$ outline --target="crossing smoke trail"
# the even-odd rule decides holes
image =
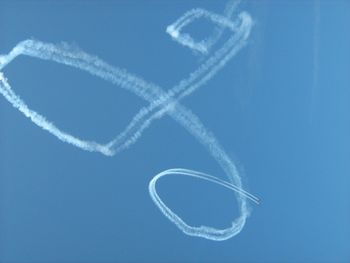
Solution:
[[[205,43],[207,47],[208,52],[212,47],[221,37],[224,32],[224,27],[222,27],[218,26],[215,30],[212,36],[205,40]],[[237,7],[240,2],[240,0],[238,1],[232,1],[228,3],[225,9],[224,14],[227,19],[231,19],[231,17],[233,14],[233,13]]]
[[[172,25],[168,26],[166,31],[173,37],[175,41],[194,50],[194,51],[198,51],[204,54],[208,54],[210,49],[219,39],[222,35],[225,27],[231,28],[233,31],[235,28],[235,26],[230,19],[232,14],[240,2],[241,1],[230,1],[227,5],[224,13],[226,17],[219,16],[217,15],[202,9],[194,9],[187,12],[179,19],[174,23]],[[186,34],[180,34],[181,29],[185,27],[196,19],[202,18],[200,17],[206,18],[218,25],[213,35],[206,39],[199,42],[194,41],[190,35]]]
[[[55,136],[62,141],[87,151],[99,152],[107,156],[112,156],[131,146],[141,137],[143,131],[150,126],[153,121],[162,118],[166,113],[179,123],[203,145],[222,168],[228,179],[227,181],[202,173],[185,169],[171,169],[158,174],[150,181],[149,190],[151,198],[165,216],[187,235],[200,237],[212,240],[220,241],[228,239],[238,234],[242,229],[250,212],[247,199],[257,203],[259,202],[258,198],[244,190],[237,168],[213,135],[204,126],[196,115],[179,103],[181,99],[189,95],[197,89],[205,84],[246,44],[253,22],[249,14],[242,11],[235,22],[231,21],[230,17],[234,9],[235,2],[231,2],[223,16],[201,9],[194,9],[186,13],[174,23],[167,28],[167,32],[177,41],[181,44],[197,51],[202,49],[209,53],[209,45],[203,45],[204,42],[195,42],[191,37],[181,33],[182,29],[199,17],[203,17],[213,22],[223,30],[229,30],[232,35],[221,48],[220,48],[192,73],[186,78],[166,92],[159,86],[130,73],[123,69],[111,66],[97,57],[71,48],[68,44],[55,45],[34,40],[26,40],[18,44],[6,55],[0,56],[0,70],[18,56],[23,55],[56,62],[83,70],[112,83],[131,92],[149,102],[148,106],[141,109],[134,117],[126,128],[113,140],[105,144],[81,139],[61,130],[38,113],[30,109],[20,97],[14,92],[5,76],[0,72],[0,93],[16,108],[37,125]],[[233,221],[231,227],[220,229],[207,226],[194,227],[187,224],[167,206],[158,195],[155,187],[158,179],[171,175],[185,175],[215,183],[234,191],[239,205],[240,215],[237,219]]]

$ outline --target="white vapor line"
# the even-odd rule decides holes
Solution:
[[[10,103],[27,117],[31,119],[31,121],[43,129],[49,132],[54,135],[59,139],[64,142],[71,144],[84,150],[92,152],[96,151],[108,156],[114,155],[107,147],[92,141],[84,141],[77,138],[60,130],[53,124],[45,119],[45,117],[30,109],[20,97],[14,93],[3,74],[1,72],[0,79],[0,92]]]
[[[205,84],[244,46],[249,35],[253,23],[250,15],[245,12],[241,13],[237,22],[233,23],[230,19],[201,9],[193,9],[169,27],[176,32],[180,32],[181,28],[201,15],[222,27],[229,28],[233,34],[225,44],[185,79],[181,81],[167,92],[155,84],[146,81],[135,75],[128,73],[126,70],[114,67],[101,60],[82,51],[70,48],[67,44],[55,45],[33,40],[26,40],[15,46],[9,54],[0,56],[0,70],[19,55],[24,55],[60,63],[86,71],[129,91],[149,102],[149,106],[141,109],[135,116],[127,127],[113,140],[106,144],[100,144],[96,142],[83,140],[58,129],[55,125],[48,121],[41,115],[30,109],[20,97],[12,90],[10,85],[2,73],[0,71],[0,93],[16,108],[37,125],[55,136],[62,141],[87,151],[96,151],[108,156],[111,156],[127,148],[133,144],[141,137],[142,133],[154,120],[159,119],[167,114],[179,123],[203,145],[222,168],[230,182],[205,174],[185,169],[173,169],[160,173],[151,180],[149,188],[152,199],[162,213],[186,234],[218,241],[230,238],[238,234],[242,229],[250,212],[248,206],[247,199],[257,203],[259,202],[258,198],[243,189],[241,179],[235,165],[220,145],[212,133],[207,130],[196,115],[178,103],[181,99],[189,95],[201,86]],[[179,174],[191,176],[218,184],[235,191],[240,210],[240,216],[232,222],[232,226],[225,229],[218,229],[206,226],[194,227],[188,225],[169,208],[165,205],[156,192],[155,183],[159,178],[169,174]],[[180,37],[180,33],[176,39],[182,44],[186,45]]]
[[[245,223],[246,217],[241,217],[233,222],[231,227],[223,229],[218,229],[211,227],[207,226],[203,226],[197,227],[191,226],[184,222],[181,217],[176,214],[163,202],[157,193],[156,188],[156,182],[162,177],[170,175],[183,175],[188,176],[207,181],[217,184],[234,191],[238,193],[243,196],[248,198],[255,202],[257,202],[254,196],[252,196],[248,193],[232,184],[226,182],[213,176],[202,173],[196,171],[185,169],[170,169],[160,173],[153,177],[149,184],[149,192],[152,199],[158,206],[164,215],[186,234],[191,236],[195,236],[205,238],[209,237],[213,240],[222,241],[227,239],[234,235],[238,234],[242,229]]]
[[[187,78],[183,80],[177,85],[171,89],[159,99],[151,102],[151,104],[147,107],[142,108],[139,112],[133,119],[126,129],[122,132],[122,136],[115,139],[110,145],[114,150],[119,151],[118,147],[124,149],[135,143],[145,129],[150,125],[152,121],[159,118],[166,113],[165,108],[170,109],[181,99],[189,95],[212,78],[219,70],[223,68],[230,59],[243,47],[250,32],[252,21],[249,15],[243,12],[240,16],[242,20],[241,25],[233,36],[226,42],[224,46],[220,49]],[[133,139],[126,141],[122,139],[128,137]],[[120,145],[121,140],[124,141],[124,145]],[[134,128],[139,127],[140,129]],[[175,96],[176,98],[174,103]]]
[[[215,43],[220,39],[226,28],[221,26],[218,26],[215,30],[212,36],[207,39],[204,41],[207,47],[207,50],[210,50]],[[232,0],[227,3],[227,4],[224,11],[224,15],[227,19],[231,19],[231,17],[241,1],[242,0]]]
[[[181,32],[182,29],[197,19],[202,18],[200,17],[206,18],[222,28],[226,27],[234,32],[237,26],[230,20],[223,16],[212,13],[202,9],[194,9],[187,12],[179,19],[174,23],[170,25],[166,28],[166,32],[176,41],[183,45],[200,52],[205,54],[209,52],[210,44],[203,41],[201,42],[197,42],[189,35]]]

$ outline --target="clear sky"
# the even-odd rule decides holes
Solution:
[[[182,101],[183,105],[192,110],[215,136],[239,169],[245,188],[262,200],[260,205],[251,204],[252,213],[240,234],[226,241],[218,242],[185,235],[162,215],[149,196],[147,183],[159,172],[172,168],[193,169],[223,178],[222,171],[208,153],[184,128],[167,116],[154,122],[135,145],[113,157],[87,152],[64,143],[32,123],[0,95],[0,262],[252,262],[350,262],[350,48],[350,1],[269,1],[242,1],[237,10],[249,12],[255,22],[246,46],[208,83]],[[33,39],[53,43],[66,42],[156,84],[168,90],[206,60],[204,55],[196,53],[174,41],[166,32],[166,27],[192,8],[200,7],[223,15],[226,1],[193,0],[69,1],[18,1],[2,0],[0,4],[0,54],[7,54],[20,40]],[[60,128],[79,137],[104,143],[115,137],[146,102],[135,95],[82,71],[51,62],[20,56],[2,70],[12,87],[30,107],[42,114]],[[169,206],[192,225],[228,226],[238,215],[235,193],[213,184],[185,177],[168,177],[159,182],[158,193]],[[190,31],[197,37],[205,37],[213,31],[209,21],[199,21]]]

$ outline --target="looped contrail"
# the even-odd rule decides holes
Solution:
[[[206,174],[186,169],[170,169],[156,175],[149,183],[149,191],[152,199],[163,214],[187,235],[219,241],[228,239],[238,234],[242,229],[250,212],[248,206],[247,199],[259,204],[259,199],[243,189],[241,179],[234,163],[229,157],[211,132],[207,130],[196,115],[180,104],[181,99],[189,95],[209,81],[244,46],[252,28],[253,22],[249,14],[242,11],[234,22],[230,18],[235,6],[235,1],[226,8],[225,17],[202,9],[193,9],[186,13],[174,23],[167,27],[167,31],[177,42],[194,50],[204,53],[208,53],[213,44],[225,29],[229,29],[231,35],[226,42],[192,73],[166,92],[159,86],[130,73],[123,69],[112,66],[97,57],[71,47],[67,44],[56,45],[35,40],[26,40],[19,43],[6,55],[0,56],[0,70],[17,57],[21,55],[52,61],[80,69],[129,91],[149,102],[149,106],[143,108],[136,114],[127,127],[115,138],[104,144],[79,138],[61,130],[43,116],[28,107],[26,103],[14,92],[4,74],[0,72],[0,93],[16,108],[37,125],[55,136],[60,140],[87,151],[100,153],[107,156],[112,156],[126,149],[135,143],[142,135],[143,131],[149,127],[153,122],[167,114],[181,125],[203,145],[222,168],[227,177],[228,181]],[[229,228],[219,229],[207,226],[194,227],[187,224],[164,203],[157,193],[155,186],[158,179],[171,174],[189,176],[208,181],[235,191],[241,216],[234,220]],[[219,32],[207,41],[196,42],[188,35],[181,32],[185,26],[191,23],[199,17],[207,18],[219,27]]]

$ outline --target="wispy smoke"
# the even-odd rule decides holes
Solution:
[[[167,27],[167,32],[180,44],[202,53],[209,54],[211,48],[225,30],[230,31],[231,37],[192,73],[166,92],[159,86],[130,73],[123,69],[112,66],[98,58],[64,44],[56,45],[33,40],[26,40],[16,45],[9,54],[0,56],[0,70],[18,56],[23,55],[56,62],[77,68],[86,71],[95,76],[99,77],[133,93],[150,103],[147,107],[143,107],[134,117],[129,124],[117,137],[105,144],[81,139],[61,130],[43,116],[29,108],[26,104],[12,89],[4,74],[0,72],[0,93],[17,109],[38,126],[54,135],[60,140],[87,151],[98,152],[108,156],[112,156],[126,149],[135,143],[142,135],[143,131],[149,127],[154,121],[168,115],[180,124],[203,145],[222,168],[229,181],[224,181],[216,177],[187,169],[171,169],[158,174],[150,181],[149,190],[152,199],[163,214],[187,235],[196,236],[218,241],[228,239],[238,234],[244,226],[249,213],[247,199],[257,203],[259,202],[257,198],[243,189],[240,176],[234,163],[229,157],[213,135],[191,111],[180,104],[180,100],[204,85],[220,71],[237,53],[244,46],[252,28],[253,22],[249,14],[242,11],[233,22],[230,18],[238,3],[233,0],[227,7],[224,16],[212,13],[202,9],[194,9],[187,12],[174,23]],[[170,175],[185,175],[212,182],[235,191],[240,210],[240,215],[237,219],[232,221],[232,225],[224,229],[218,229],[207,226],[194,227],[187,224],[167,206],[158,195],[155,187],[158,179]],[[208,41],[195,42],[191,37],[182,32],[183,28],[199,17],[207,18],[219,28]]]

